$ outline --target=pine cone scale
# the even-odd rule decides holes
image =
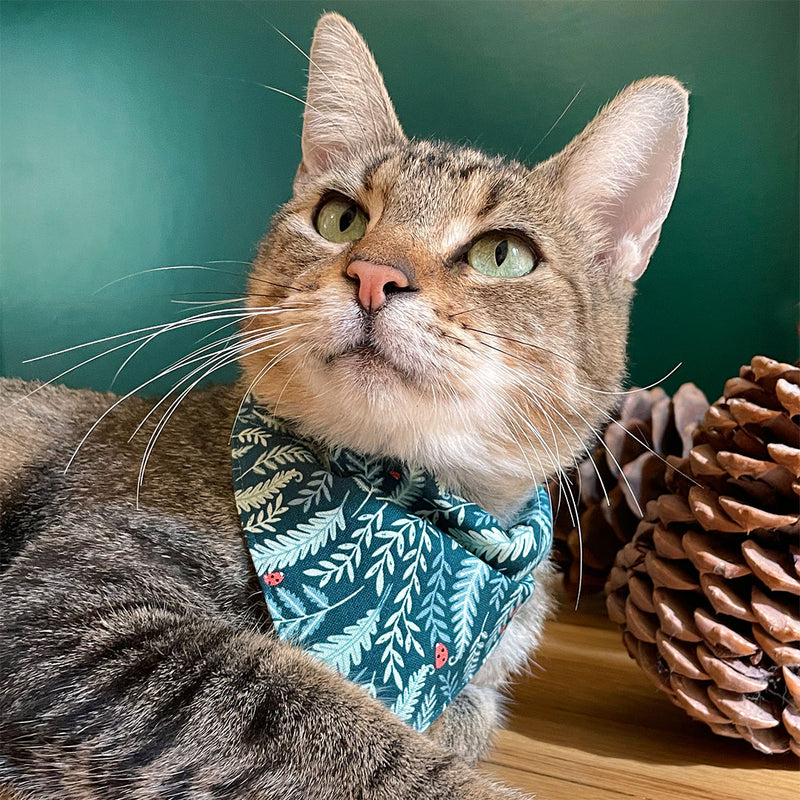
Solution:
[[[800,581],[793,574],[793,562],[789,555],[771,549],[761,548],[753,539],[743,542],[741,548],[744,556],[753,572],[762,582],[775,591],[784,591],[800,597]]]
[[[737,525],[739,529],[748,533],[755,530],[785,527],[797,524],[800,516],[796,514],[777,514],[737,501],[733,497],[719,496],[719,505],[728,517]]]
[[[656,642],[659,652],[669,666],[673,673],[677,673],[694,680],[709,680],[709,676],[703,669],[698,659],[694,648],[664,635],[661,631],[656,631]]]
[[[792,668],[800,668],[800,652],[795,643],[784,644],[770,635],[758,624],[752,625],[752,633],[758,644],[765,654],[777,665]]]
[[[722,623],[703,608],[697,608],[694,612],[695,623],[703,639],[713,652],[727,656],[740,657],[754,655],[758,649],[757,644],[746,636],[736,631],[728,625]]]
[[[754,586],[751,595],[751,605],[755,619],[774,638],[783,643],[788,643],[800,640],[800,615],[797,609],[797,605],[782,602],[775,597],[767,595]]]
[[[780,403],[788,412],[790,416],[800,415],[800,387],[791,383],[781,377],[776,384],[776,395]]]
[[[741,553],[721,543],[710,536],[689,530],[681,539],[688,558],[696,569],[701,573],[711,573],[731,580],[749,575],[751,571]]]
[[[791,695],[796,705],[800,705],[800,676],[787,667],[785,665],[782,669],[782,674],[785,684]]]
[[[756,703],[739,693],[727,691],[716,686],[709,686],[708,693],[711,699],[720,711],[727,715],[734,725],[745,725],[755,729],[763,729],[774,728],[780,724],[780,716],[775,714],[774,710],[768,706]]]
[[[729,718],[723,715],[708,697],[704,684],[687,678],[678,674],[670,676],[670,684],[674,691],[674,697],[678,702],[691,716],[709,724],[729,724]]]
[[[796,478],[800,478],[800,448],[792,447],[788,445],[780,443],[769,443],[767,447],[768,454],[773,461],[784,467]]]
[[[800,713],[796,707],[792,706],[787,706],[782,713],[782,720],[783,724],[790,736],[797,741],[800,741]]]
[[[746,663],[738,661],[719,659],[705,645],[701,644],[697,647],[697,658],[708,676],[722,689],[743,694],[755,693],[764,691],[769,686],[768,673],[761,677],[755,677],[746,673]]]
[[[653,601],[661,629],[669,636],[688,642],[702,642],[702,637],[695,623],[691,606],[688,602],[684,601],[680,593],[658,588],[653,591]]]
[[[653,533],[653,542],[656,553],[663,558],[674,560],[681,560],[686,558],[686,552],[683,546],[683,541],[681,536],[676,532],[660,524],[655,526]]]
[[[737,592],[732,583],[717,575],[705,573],[700,575],[701,588],[716,612],[750,622],[756,621],[756,615],[751,611],[750,604],[744,597]]]

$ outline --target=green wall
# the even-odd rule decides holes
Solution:
[[[373,48],[407,133],[466,142],[537,162],[561,148],[615,92],[639,76],[674,73],[692,89],[690,132],[681,184],[659,248],[639,288],[633,318],[631,369],[633,382],[649,384],[681,361],[685,364],[666,388],[691,379],[716,397],[724,380],[755,352],[794,360],[798,272],[798,2],[134,2],[130,3],[8,2],[0,3],[0,157],[0,374],[49,378],[78,361],[76,354],[25,364],[22,360],[81,342],[177,318],[188,309],[170,301],[216,299],[241,290],[244,264],[215,265],[224,272],[186,270],[149,272],[103,287],[110,282],[143,270],[224,260],[247,261],[276,206],[287,198],[299,154],[300,104],[259,86],[265,83],[302,96],[305,58],[274,31],[271,22],[306,49],[315,20],[323,9],[341,11],[357,25]],[[130,390],[192,347],[196,331],[153,345],[134,359],[114,386]],[[107,388],[123,357],[119,351],[64,378],[69,385]],[[579,89],[580,93],[551,134],[544,136]]]

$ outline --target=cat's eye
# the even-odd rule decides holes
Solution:
[[[338,197],[329,200],[322,205],[316,217],[315,224],[319,233],[327,240],[336,243],[344,243],[356,241],[362,238],[366,232],[368,219],[363,210],[353,201],[342,197]]]
[[[467,255],[467,261],[477,271],[488,276],[505,277],[521,277],[531,272],[536,265],[536,256],[531,247],[521,238],[505,232],[494,232],[481,237],[470,249]]]

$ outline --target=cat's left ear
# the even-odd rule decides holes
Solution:
[[[375,61],[363,38],[344,17],[329,12],[321,17],[315,29],[309,60],[309,75],[302,138],[302,160],[297,178],[316,175],[340,163],[346,164],[354,152],[367,148],[406,140]]]
[[[596,258],[612,275],[635,281],[642,275],[658,242],[661,229],[674,197],[680,173],[681,159],[687,134],[688,92],[677,80],[668,76],[641,80],[628,87],[603,109],[584,131],[561,152],[543,166],[555,168],[568,206],[598,233],[600,243]]]

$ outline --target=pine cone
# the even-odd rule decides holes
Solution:
[[[670,398],[663,389],[635,390],[628,394],[614,422],[608,425],[597,445],[579,466],[566,487],[561,487],[556,479],[550,487],[557,511],[554,522],[554,557],[564,574],[564,585],[571,597],[577,595],[582,568],[583,574],[582,593],[600,592],[619,549],[631,540],[648,502],[666,491],[665,476],[667,465],[664,459],[669,454],[687,456],[692,444],[691,432],[709,406],[706,397],[694,384],[686,383]],[[569,499],[570,494],[578,499],[579,533]]]
[[[711,406],[693,436],[693,447],[685,459],[671,457],[667,480],[670,491],[650,503],[632,541],[618,555],[606,586],[608,615],[622,626],[625,646],[650,679],[691,716],[706,723],[719,735],[744,738],[762,753],[800,752],[800,515],[797,510],[800,485],[800,368],[757,356],[725,385],[724,397]]]

